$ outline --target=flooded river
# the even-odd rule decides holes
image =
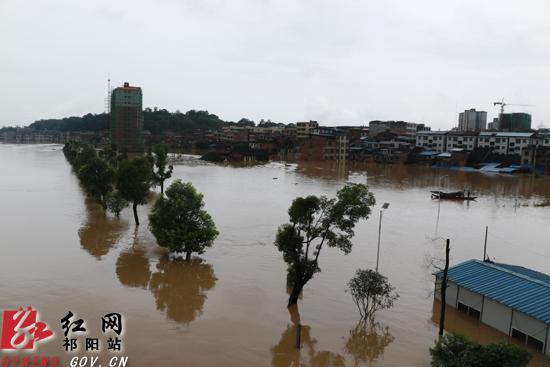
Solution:
[[[550,179],[544,178],[492,175],[438,170],[416,166],[290,165],[275,163],[250,167],[219,166],[190,158],[175,168],[173,177],[192,182],[201,193],[220,233],[213,247],[190,264],[175,260],[156,244],[146,221],[151,204],[140,207],[141,226],[136,231],[131,213],[127,208],[118,219],[103,215],[100,207],[86,200],[78,182],[64,158],[60,146],[0,145],[0,212],[2,256],[0,262],[0,309],[12,309],[30,304],[40,311],[40,318],[49,324],[57,336],[39,346],[39,354],[60,355],[66,367],[71,355],[64,352],[59,320],[70,310],[78,317],[85,319],[89,335],[101,336],[101,316],[114,311],[124,315],[123,354],[130,356],[130,366],[178,365],[184,366],[429,366],[429,349],[437,335],[437,318],[433,313],[433,277],[425,259],[443,256],[444,238],[451,238],[452,265],[471,258],[482,258],[485,226],[489,226],[488,255],[497,261],[521,265],[550,273],[550,207],[534,206],[550,198]],[[346,182],[367,182],[378,200],[371,219],[359,223],[350,256],[329,248],[320,256],[321,271],[305,288],[298,312],[287,311],[286,266],[273,243],[277,227],[288,220],[287,210],[294,197],[311,194],[332,196]],[[345,286],[357,268],[375,267],[380,204],[385,202],[391,203],[383,215],[380,264],[380,271],[388,277],[401,296],[393,309],[377,313],[376,324],[366,330],[356,327],[359,315]],[[470,203],[431,201],[429,191],[439,189],[446,191],[468,189],[479,199]],[[461,320],[451,322],[450,326],[484,342],[494,340],[491,329],[469,325],[461,329]],[[302,350],[294,349],[296,324],[302,324]],[[539,356],[533,366],[550,366],[550,360]]]

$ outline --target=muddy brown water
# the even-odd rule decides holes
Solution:
[[[130,366],[176,365],[186,366],[429,366],[429,349],[437,335],[437,319],[433,315],[433,277],[425,259],[443,254],[444,238],[451,238],[452,263],[482,257],[485,226],[489,225],[488,254],[497,261],[523,265],[546,273],[550,272],[550,207],[533,206],[550,198],[550,179],[527,176],[488,175],[440,170],[415,166],[375,166],[316,164],[270,164],[244,167],[207,164],[190,157],[175,167],[173,176],[191,182],[203,193],[207,208],[221,232],[213,247],[190,263],[179,262],[157,246],[147,226],[148,204],[139,208],[142,224],[136,231],[130,210],[124,210],[120,219],[104,216],[99,207],[86,199],[58,145],[0,145],[0,214],[2,255],[0,259],[0,310],[32,305],[40,311],[40,317],[56,332],[56,337],[38,346],[39,355],[60,355],[65,367],[73,355],[90,355],[83,351],[73,354],[63,352],[63,338],[59,321],[69,310],[86,320],[89,336],[101,336],[100,316],[113,311],[124,315],[123,354],[130,357]],[[277,226],[286,222],[289,203],[297,196],[312,194],[332,195],[346,182],[367,182],[378,200],[370,219],[357,225],[353,251],[349,256],[328,248],[321,255],[321,271],[306,287],[297,313],[287,311],[286,266],[273,244]],[[391,205],[383,214],[380,271],[389,277],[401,296],[393,309],[377,313],[376,323],[367,329],[357,328],[358,313],[345,287],[356,269],[375,267],[379,209],[385,201]],[[470,190],[479,199],[470,203],[431,201],[429,190]],[[294,348],[297,324],[302,324],[302,349]],[[486,343],[483,327],[470,335]],[[105,367],[111,354],[103,349],[99,355]],[[549,358],[536,359],[537,366],[550,366]]]

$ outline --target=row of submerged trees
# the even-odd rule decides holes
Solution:
[[[160,246],[169,248],[173,252],[186,254],[186,260],[190,260],[192,252],[202,253],[212,244],[218,233],[211,217],[204,209],[203,196],[195,190],[191,183],[186,183],[176,180],[166,191],[166,198],[164,194],[164,182],[171,177],[174,168],[168,164],[166,145],[157,145],[145,156],[129,157],[111,150],[98,151],[90,145],[77,142],[69,142],[64,146],[63,151],[67,160],[71,165],[87,195],[100,204],[105,211],[109,211],[118,217],[123,209],[131,204],[136,226],[139,225],[138,206],[145,204],[151,189],[156,185],[160,186],[161,194],[155,203],[149,218],[150,228]]]
[[[140,225],[136,206],[144,204],[153,185],[160,185],[161,195],[156,201],[149,216],[149,226],[159,245],[168,248],[173,252],[185,254],[186,260],[190,260],[192,253],[202,253],[213,244],[218,232],[212,218],[204,209],[203,195],[197,192],[193,185],[176,180],[164,193],[164,181],[172,176],[173,167],[168,165],[166,146],[158,145],[148,155],[131,158],[111,150],[97,151],[90,145],[69,141],[63,150],[88,196],[97,201],[102,207],[118,216],[122,209],[131,204],[136,225]],[[323,249],[327,247],[337,248],[346,254],[351,252],[355,226],[359,220],[368,218],[376,200],[366,185],[348,183],[338,191],[335,198],[313,195],[295,198],[288,211],[290,222],[279,226],[274,244],[282,254],[287,266],[287,279],[291,290],[287,306],[295,305],[304,287],[320,269],[319,258]],[[371,270],[359,270],[348,285],[350,293],[363,319],[371,318],[377,310],[391,307],[398,296],[384,276]]]

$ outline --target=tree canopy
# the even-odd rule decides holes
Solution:
[[[400,297],[394,290],[395,289],[389,282],[385,276],[371,269],[364,270],[358,269],[354,277],[348,282],[348,289],[358,309],[362,319],[369,319],[372,321],[376,311],[392,307],[394,302]]]
[[[115,171],[108,165],[106,161],[96,156],[94,156],[79,169],[78,173],[78,177],[87,194],[97,200],[101,204],[103,208],[106,208],[106,199],[108,195],[113,189],[115,175]]]
[[[155,169],[153,172],[153,179],[155,184],[159,184],[161,189],[161,194],[165,193],[164,192],[164,184],[165,180],[171,177],[173,170],[173,165],[167,165],[168,149],[165,144],[156,144],[153,148],[154,155],[151,160],[153,164]]]
[[[513,344],[501,342],[496,344],[481,345],[468,339],[464,336],[453,333],[449,333],[439,339],[433,348],[429,348],[432,359],[431,365],[434,367],[460,367],[464,366],[477,367],[526,367],[532,356],[527,350]]]
[[[179,132],[206,129],[216,129],[230,123],[220,119],[217,115],[204,111],[191,110],[185,113],[173,112],[163,109],[154,110],[147,108],[143,110],[144,128],[154,134],[159,134],[165,131],[175,131]],[[45,131],[58,131],[62,132],[83,131],[97,131],[109,129],[109,115],[105,113],[95,114],[90,113],[80,117],[75,116],[58,119],[42,119],[31,123],[28,127],[34,130]]]
[[[208,247],[212,246],[213,242],[217,236],[218,232],[211,217],[204,209],[203,195],[197,192],[191,183],[184,183],[180,180],[176,180],[166,191],[166,198],[162,197],[157,200],[149,217],[151,230],[160,246],[169,248],[173,252],[186,254],[186,260],[190,260],[192,252],[202,254]]]
[[[296,303],[304,285],[319,271],[318,259],[324,245],[340,249],[347,255],[352,249],[352,240],[355,224],[361,219],[367,219],[371,212],[371,208],[375,203],[374,197],[366,185],[349,183],[337,192],[336,198],[319,197],[312,195],[305,197],[299,197],[294,200],[288,211],[290,223],[284,224],[279,227],[275,240],[275,244],[279,251],[283,253],[283,258],[287,265],[287,278],[292,288],[292,292],[289,298],[289,306]]]
[[[122,198],[132,203],[133,207],[134,217],[136,225],[139,225],[139,220],[137,212],[137,206],[145,204],[146,197],[149,192],[153,180],[152,173],[152,168],[149,160],[145,157],[138,157],[131,159],[127,159],[120,162],[116,180],[116,187]]]

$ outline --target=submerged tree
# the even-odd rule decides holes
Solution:
[[[92,157],[78,170],[78,177],[87,194],[100,203],[104,210],[108,207],[106,202],[107,196],[112,192],[115,176],[115,171],[108,165],[106,161],[96,156]]]
[[[184,183],[180,180],[176,180],[166,191],[166,198],[162,197],[157,200],[149,217],[151,230],[160,246],[169,248],[173,252],[186,254],[186,260],[190,260],[193,252],[201,254],[212,245],[218,233],[211,217],[204,209],[203,195],[197,192],[191,183]]]
[[[156,169],[153,171],[154,181],[155,183],[160,185],[161,191],[161,195],[165,194],[164,193],[164,184],[165,180],[170,178],[172,174],[173,170],[173,165],[167,165],[167,157],[168,151],[166,145],[162,144],[159,144],[154,146],[153,150],[154,154],[153,162]]]
[[[136,225],[139,225],[139,220],[137,212],[137,206],[144,204],[148,193],[152,183],[152,176],[150,162],[144,157],[137,157],[139,158],[129,159],[120,162],[117,178],[116,187],[122,198],[132,203],[134,217]]]
[[[316,272],[320,271],[318,264],[319,255],[325,243],[330,247],[335,247],[347,254],[351,252],[352,244],[351,239],[354,235],[355,224],[361,219],[367,219],[371,212],[371,208],[375,203],[374,197],[366,185],[349,183],[337,192],[337,197],[330,199],[323,196],[319,197],[315,196],[299,197],[294,200],[288,211],[290,222],[279,227],[276,237],[275,244],[279,251],[283,253],[284,260],[287,264],[288,280],[292,288],[288,303],[289,306],[297,303],[300,294],[303,288]]]
[[[348,282],[348,289],[359,311],[362,320],[372,320],[376,311],[392,307],[394,303],[400,296],[393,290],[395,289],[388,281],[386,277],[375,271],[370,269],[366,270],[359,269],[353,278]]]
[[[117,219],[118,218],[120,217],[120,213],[123,209],[129,205],[128,201],[122,197],[122,195],[117,191],[113,192],[111,192],[107,197],[105,202],[107,210],[116,215]]]

